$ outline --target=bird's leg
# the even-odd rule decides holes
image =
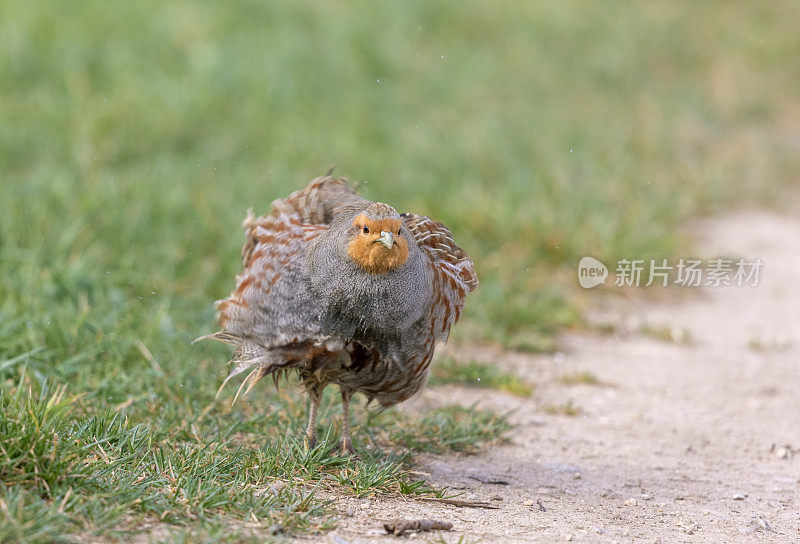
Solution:
[[[322,395],[323,386],[318,385],[308,390],[310,402],[308,425],[306,431],[308,449],[313,449],[316,445],[317,441],[316,424],[317,414]]]
[[[343,417],[342,422],[342,432],[340,442],[342,454],[354,454],[355,452],[351,441],[350,422],[349,403],[352,392],[353,391],[340,385],[340,389],[342,400]]]

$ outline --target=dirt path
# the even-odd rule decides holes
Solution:
[[[529,400],[491,391],[448,387],[428,390],[411,410],[425,404],[443,402],[478,403],[498,410],[517,409],[513,418],[518,425],[510,445],[492,448],[478,456],[423,456],[418,464],[434,483],[499,506],[499,510],[479,509],[380,499],[342,501],[340,529],[323,538],[331,542],[393,541],[396,537],[380,536],[380,520],[428,517],[453,521],[453,531],[442,535],[450,543],[465,535],[468,542],[767,542],[800,542],[800,450],[800,387],[800,222],[764,213],[748,212],[700,223],[699,256],[759,257],[765,262],[758,288],[716,288],[688,297],[685,290],[663,303],[624,302],[598,309],[595,320],[614,323],[619,333],[566,335],[562,340],[563,352],[548,356],[534,356],[483,349],[464,351],[461,355],[499,364],[529,379],[538,389]],[[589,371],[603,382],[599,385],[563,384],[558,378],[574,371]],[[561,405],[570,399],[581,414],[574,417],[546,414],[544,405]],[[672,342],[641,331],[671,331]],[[412,537],[419,541],[431,540],[431,534]]]

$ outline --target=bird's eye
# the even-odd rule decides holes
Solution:
[[[363,226],[363,232],[364,234],[368,234],[369,232],[369,228],[367,226]]]

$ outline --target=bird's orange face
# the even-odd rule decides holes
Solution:
[[[362,267],[365,271],[375,274],[383,274],[396,269],[406,261],[409,255],[408,243],[401,233],[401,222],[399,218],[372,219],[363,214],[359,214],[353,221],[355,232],[348,245],[347,251],[350,258]]]

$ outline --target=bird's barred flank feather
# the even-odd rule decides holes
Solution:
[[[436,343],[447,339],[451,327],[461,316],[467,294],[479,285],[471,259],[455,242],[448,227],[423,215],[397,214],[391,206],[371,202],[357,195],[346,179],[328,175],[312,180],[305,188],[273,202],[269,215],[257,217],[250,211],[244,221],[245,241],[242,251],[242,268],[231,296],[217,302],[221,331],[205,336],[234,345],[233,368],[223,384],[249,370],[238,391],[249,390],[259,379],[270,375],[275,380],[289,372],[297,372],[312,402],[308,434],[310,443],[314,443],[316,409],[322,389],[329,383],[339,384],[345,406],[354,390],[389,407],[410,397],[424,386]],[[384,221],[372,225],[389,252],[393,246],[391,236],[397,236],[400,248],[410,247],[412,257],[394,270],[371,273],[355,265],[342,244],[368,232],[365,221]],[[376,248],[371,239],[358,239],[370,251]],[[343,445],[349,445],[349,425],[343,432]],[[389,228],[393,232],[377,232]]]
[[[466,295],[479,286],[473,263],[464,250],[455,243],[451,231],[442,223],[421,215],[406,213],[401,215],[405,225],[409,228],[420,247],[428,252],[434,265],[436,302],[433,306],[442,316],[431,324],[438,338],[446,339],[450,327],[459,319],[465,303]]]

